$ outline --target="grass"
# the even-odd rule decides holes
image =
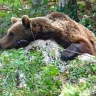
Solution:
[[[69,66],[68,64],[68,66],[64,74],[63,73],[63,78],[66,78],[67,80],[66,84],[65,82],[62,89],[62,92],[61,93],[65,95],[63,96],[91,96],[92,91],[95,91],[96,93],[96,64],[94,63],[90,63],[87,61],[85,61],[73,60]]]
[[[86,62],[84,61],[82,62],[78,60],[75,60],[71,61],[69,65],[67,66],[65,71],[63,72],[65,73],[60,73],[60,69],[58,67],[58,61],[54,61],[53,64],[48,64],[47,66],[43,60],[42,51],[36,52],[36,50],[27,53],[22,49],[18,49],[20,50],[11,49],[13,50],[1,51],[0,52],[0,96],[57,96],[60,94],[62,94],[62,96],[91,96],[93,91],[95,91],[96,93],[96,65],[93,61],[93,63]],[[25,8],[25,5],[20,1],[22,0],[15,0],[16,1],[14,5],[14,0],[8,0],[4,1],[5,0],[0,0],[0,5],[5,6],[9,8],[9,11],[5,11],[5,10],[0,11],[0,36],[5,32],[7,32],[7,30],[11,22],[10,18],[13,16],[17,17],[21,17],[21,16],[26,14],[31,17],[33,17],[45,15],[53,11],[56,11],[56,6],[54,6],[48,7],[46,3],[47,3],[47,0],[42,0],[42,4],[38,6],[36,5],[30,6],[29,8]],[[25,77],[25,82],[27,86],[22,88],[17,87],[17,79],[16,77],[18,69],[24,73]],[[91,26],[90,23],[91,25],[89,18],[84,18],[86,19],[81,19],[80,23],[81,23],[86,26]],[[32,3],[33,5],[32,0],[28,0]],[[81,5],[81,10],[85,5],[82,7]],[[54,52],[51,54],[54,55]],[[95,22],[94,25],[95,27]]]
[[[58,80],[57,76],[60,72],[58,68],[53,64],[54,65],[45,65],[45,63],[43,61],[43,57],[40,55],[43,53],[34,51],[35,52],[30,52],[26,54],[23,49],[18,49],[20,50],[10,50],[6,51],[3,53],[1,53],[0,60],[0,65],[1,63],[3,68],[0,68],[1,77],[0,82],[1,82],[0,85],[0,95],[6,96],[10,94],[12,94],[14,96],[37,96],[43,96],[44,93],[45,95],[46,96],[57,96],[59,88],[60,83],[61,85],[59,78]],[[17,70],[22,70],[23,74],[24,73],[26,80],[27,87],[21,89],[16,87],[17,80],[16,76],[17,72]]]
[[[78,60],[74,60],[66,67],[66,71],[64,73],[60,73],[60,69],[57,67],[56,62],[53,62],[53,64],[50,64],[46,65],[43,60],[42,51],[36,52],[35,50],[27,53],[21,48],[22,49],[16,50],[14,49],[2,52],[1,51],[0,61],[0,65],[2,65],[2,68],[0,68],[0,96],[39,96],[57,96],[61,93],[65,95],[63,96],[91,96],[89,95],[93,92],[92,91],[96,90],[96,63],[82,62]],[[17,70],[22,70],[22,71],[24,74],[26,79],[25,80],[27,86],[26,87],[22,87],[20,88],[16,86],[17,84],[17,77],[16,79]],[[63,81],[66,80],[65,82],[60,82],[62,81],[61,78],[58,77],[62,75]]]

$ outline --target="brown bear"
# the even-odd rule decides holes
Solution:
[[[86,28],[82,25],[76,22],[71,19],[66,15],[62,13],[56,12],[54,12],[46,16],[42,17],[30,18],[26,15],[22,16],[22,18],[17,18],[13,17],[11,18],[12,22],[12,26],[9,29],[5,37],[3,37],[0,41],[0,46],[1,50],[3,48],[7,49],[10,48],[16,48],[23,47],[27,45],[32,41],[39,39],[51,39],[55,40],[58,44],[62,45],[65,48],[64,52],[61,53],[61,59],[64,60],[70,60],[74,59],[77,55],[84,53],[88,53],[94,55],[95,55],[96,51],[96,39],[93,33]]]

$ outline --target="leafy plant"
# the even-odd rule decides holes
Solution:
[[[0,64],[1,64],[3,68],[0,69],[1,78],[0,81],[1,91],[0,95],[6,96],[7,95],[12,94],[14,96],[22,95],[26,94],[28,96],[37,96],[35,95],[43,96],[45,93],[45,96],[57,96],[60,90],[59,89],[60,84],[61,84],[57,76],[60,72],[53,63],[53,65],[45,65],[44,60],[43,62],[42,52],[36,52],[35,50],[26,54],[24,50],[22,49],[18,49],[20,50],[10,50],[6,51],[3,53],[1,53],[0,60]],[[17,70],[22,70],[23,74],[24,73],[26,80],[27,87],[21,89],[17,89],[16,87],[17,85],[17,77],[16,79]],[[26,89],[26,93],[25,91]],[[16,95],[15,93],[16,91]]]
[[[96,90],[96,83],[95,85],[96,79],[96,75],[95,77],[96,71],[96,64],[94,63],[90,63],[86,61],[87,62],[77,60],[73,60],[70,65],[69,64],[66,70],[63,75],[64,77],[62,78],[66,78],[65,81],[67,78],[67,82],[65,82],[62,88],[61,95],[62,96],[90,96],[92,92],[92,91]]]
[[[87,78],[88,76],[96,73],[96,64],[94,63],[90,64],[89,62],[82,62],[75,60],[77,61],[73,61],[71,65],[70,65],[68,77],[70,78],[70,81],[74,82],[79,80],[81,78]]]

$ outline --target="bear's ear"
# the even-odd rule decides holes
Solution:
[[[28,16],[27,15],[23,15],[25,16],[22,16],[22,23],[26,28],[30,27],[30,20]]]
[[[12,17],[11,20],[12,24],[13,24],[20,20],[20,18],[18,18]]]

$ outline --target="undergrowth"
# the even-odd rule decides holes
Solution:
[[[96,63],[94,62],[89,63],[88,61],[73,60],[69,66],[68,64],[68,66],[64,74],[63,73],[63,78],[66,78],[67,80],[66,84],[65,82],[62,89],[62,92],[60,92],[64,95],[62,96],[96,96],[91,94],[94,94],[91,92],[95,92],[96,95]]]
[[[57,96],[61,93],[65,95],[62,96],[90,96],[91,93],[96,90],[96,64],[94,63],[82,62],[78,60],[75,60],[71,61],[69,65],[67,65],[66,70],[63,72],[65,73],[60,73],[60,70],[54,61],[53,64],[48,64],[46,65],[43,59],[44,58],[42,55],[42,51],[36,52],[35,50],[31,52],[27,52],[22,49],[16,50],[14,49],[6,51],[2,52],[1,51],[0,62],[0,96],[40,96]],[[21,88],[17,86],[18,81],[17,80],[17,71],[23,72],[25,79],[26,87],[21,87]],[[58,76],[62,76],[62,78],[66,81],[64,82],[60,82],[63,80]]]
[[[54,64],[47,64],[47,66],[43,60],[42,52],[41,51],[39,52],[34,51],[26,53],[23,49],[18,49],[20,50],[11,49],[13,50],[9,50],[2,52],[1,50],[0,53],[0,96],[57,96],[60,94],[64,94],[61,96],[92,96],[92,91],[96,92],[96,65],[93,61],[92,63],[87,62],[83,62],[76,60],[71,61],[70,65],[68,65],[68,66],[64,72],[65,73],[60,73],[60,69],[57,67],[56,62],[55,60],[53,63]],[[25,0],[0,0],[0,8],[6,7],[7,8],[8,6],[8,11],[4,10],[0,11],[0,37],[5,31],[6,33],[9,26],[11,23],[11,17],[20,17],[21,19],[21,16],[26,14],[30,17],[35,17],[44,15],[48,14],[53,11],[56,11],[56,6],[52,5],[51,7],[47,6],[47,1],[49,0],[38,0],[42,3],[35,3],[36,0],[28,0],[29,2],[27,5],[23,2],[21,2]],[[17,73],[18,71],[22,72],[24,74],[25,78],[26,87],[22,88],[19,88],[17,82],[18,84],[17,77]],[[82,24],[91,30],[93,25],[95,28],[96,24],[95,22],[90,20],[90,18],[85,16],[85,18],[81,19],[80,22]],[[84,3],[82,3],[79,9],[84,10],[85,6]],[[74,18],[74,12],[72,11],[73,17],[71,18]],[[73,7],[72,7],[74,10],[75,12],[74,5]],[[62,79],[58,77],[60,76],[63,78]],[[93,15],[95,16],[96,11]],[[94,32],[96,31],[94,27]],[[55,1],[57,2],[57,0],[52,0]]]
[[[56,65],[45,65],[44,61],[43,60],[42,53],[40,52],[35,52],[37,51],[30,52],[26,54],[23,49],[18,49],[20,50],[10,50],[6,51],[3,53],[1,53],[0,60],[0,64],[2,67],[0,69],[0,96],[11,96],[12,93],[12,96],[59,96],[56,94],[58,94],[60,87],[59,87],[61,83],[60,84],[60,80],[57,77],[57,76],[60,72],[58,68],[56,68]],[[22,70],[23,74],[24,73],[26,80],[25,79],[27,87],[25,88],[19,89],[21,88],[16,87],[17,83],[17,77],[16,79],[17,70]],[[46,95],[43,95],[44,94]]]

